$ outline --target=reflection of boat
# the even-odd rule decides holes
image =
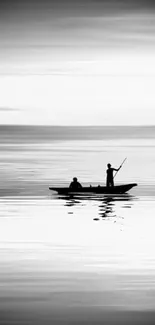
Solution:
[[[135,183],[130,183],[132,184],[118,185],[113,187],[99,186],[101,185],[94,187],[96,186],[85,187],[79,188],[74,190],[68,187],[49,187],[50,190],[58,192],[60,194],[72,194],[76,193],[81,194],[89,193],[102,194],[121,194],[125,193],[138,184]]]

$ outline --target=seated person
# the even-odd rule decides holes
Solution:
[[[76,190],[77,189],[82,188],[82,186],[78,181],[76,177],[74,177],[72,182],[70,184],[69,188]]]

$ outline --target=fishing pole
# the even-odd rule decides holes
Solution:
[[[113,178],[113,180],[120,169],[123,165],[127,158],[127,156],[123,161],[119,168],[119,170],[117,170]]]

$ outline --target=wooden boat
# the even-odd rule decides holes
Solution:
[[[63,195],[72,194],[83,194],[87,193],[102,194],[123,194],[130,190],[132,188],[138,185],[135,183],[130,183],[132,184],[118,185],[117,185],[113,187],[99,186],[101,185],[96,186],[84,187],[77,189],[75,189],[75,190],[68,187],[49,187],[50,190],[55,191],[59,194],[65,194]]]

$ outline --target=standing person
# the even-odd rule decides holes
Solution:
[[[120,171],[118,170],[122,167],[120,166],[117,170],[116,168],[112,168],[110,163],[108,163],[107,166],[108,168],[106,172],[107,172],[106,186],[108,187],[112,187],[114,186],[114,182],[113,171]]]

